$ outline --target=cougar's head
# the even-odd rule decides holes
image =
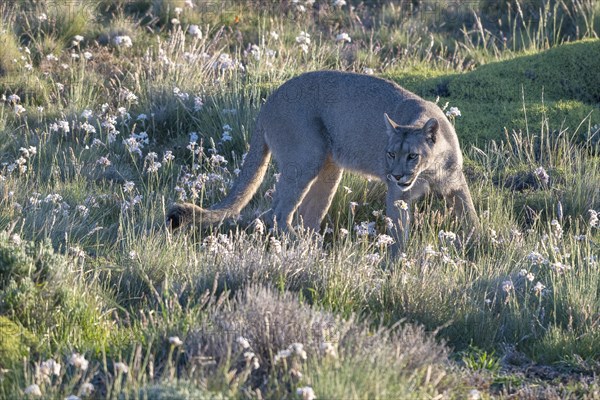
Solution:
[[[422,126],[401,126],[397,124],[386,114],[384,114],[389,139],[386,151],[386,176],[389,181],[396,184],[403,191],[407,191],[411,189],[421,173],[431,167],[432,159],[432,154],[439,128],[439,123],[435,118],[431,118]]]

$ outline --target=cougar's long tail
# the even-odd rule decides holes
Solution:
[[[190,203],[178,203],[173,205],[167,215],[167,225],[174,229],[180,226],[192,223],[204,225],[209,225],[221,222],[225,219],[237,216],[252,198],[259,187],[267,170],[271,154],[264,138],[264,131],[257,125],[256,129],[250,140],[250,149],[245,159],[241,172],[227,196],[220,202],[207,209],[202,208]]]

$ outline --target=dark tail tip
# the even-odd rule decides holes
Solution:
[[[172,205],[167,213],[166,218],[166,223],[168,228],[172,230],[176,230],[189,222],[189,217],[190,211],[193,216],[193,210],[190,205],[184,204],[179,204],[177,203]]]

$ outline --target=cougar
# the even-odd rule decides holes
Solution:
[[[334,71],[322,71],[303,74],[284,83],[267,100],[258,114],[255,130],[250,140],[250,148],[237,180],[225,198],[206,210],[190,203],[175,203],[167,213],[167,222],[173,229],[191,223],[210,225],[238,215],[259,188],[272,155],[281,173],[266,222],[274,222],[282,230],[292,230],[293,216],[297,212],[303,227],[318,231],[334,196],[344,169],[379,179],[387,184],[386,213],[393,222],[391,233],[401,248],[407,239],[410,207],[413,201],[432,191],[445,197],[459,219],[465,220],[473,227],[478,226],[478,219],[462,169],[463,159],[455,129],[437,105],[423,99],[392,82],[372,76]]]

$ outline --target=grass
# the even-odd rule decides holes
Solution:
[[[0,398],[34,397],[38,389],[43,398],[274,398],[435,398],[593,398],[598,393],[600,285],[597,272],[600,234],[594,212],[600,211],[599,133],[598,10],[594,2],[548,1],[497,9],[488,1],[451,10],[429,1],[400,3],[373,1],[338,7],[331,2],[274,5],[270,2],[226,3],[218,11],[202,9],[204,2],[138,1],[0,4],[0,11],[0,179]],[[376,239],[386,231],[382,213],[385,185],[346,173],[326,219],[322,236],[274,237],[253,224],[255,218],[270,207],[269,196],[276,182],[276,166],[271,167],[257,195],[240,217],[211,232],[190,231],[172,234],[164,229],[165,210],[172,202],[184,199],[208,206],[223,198],[241,165],[260,105],[279,84],[303,71],[334,69],[373,73],[393,80],[424,97],[462,110],[455,122],[466,160],[465,170],[484,231],[477,242],[457,247],[443,232],[461,232],[438,198],[427,198],[414,209],[414,226],[406,253],[394,260]],[[378,234],[359,238],[354,227],[372,221]],[[304,51],[295,38],[304,30],[311,38]],[[343,31],[353,39],[348,43],[334,40]],[[203,35],[188,34],[190,24],[196,24]],[[130,36],[132,47],[117,41],[117,36]]]

